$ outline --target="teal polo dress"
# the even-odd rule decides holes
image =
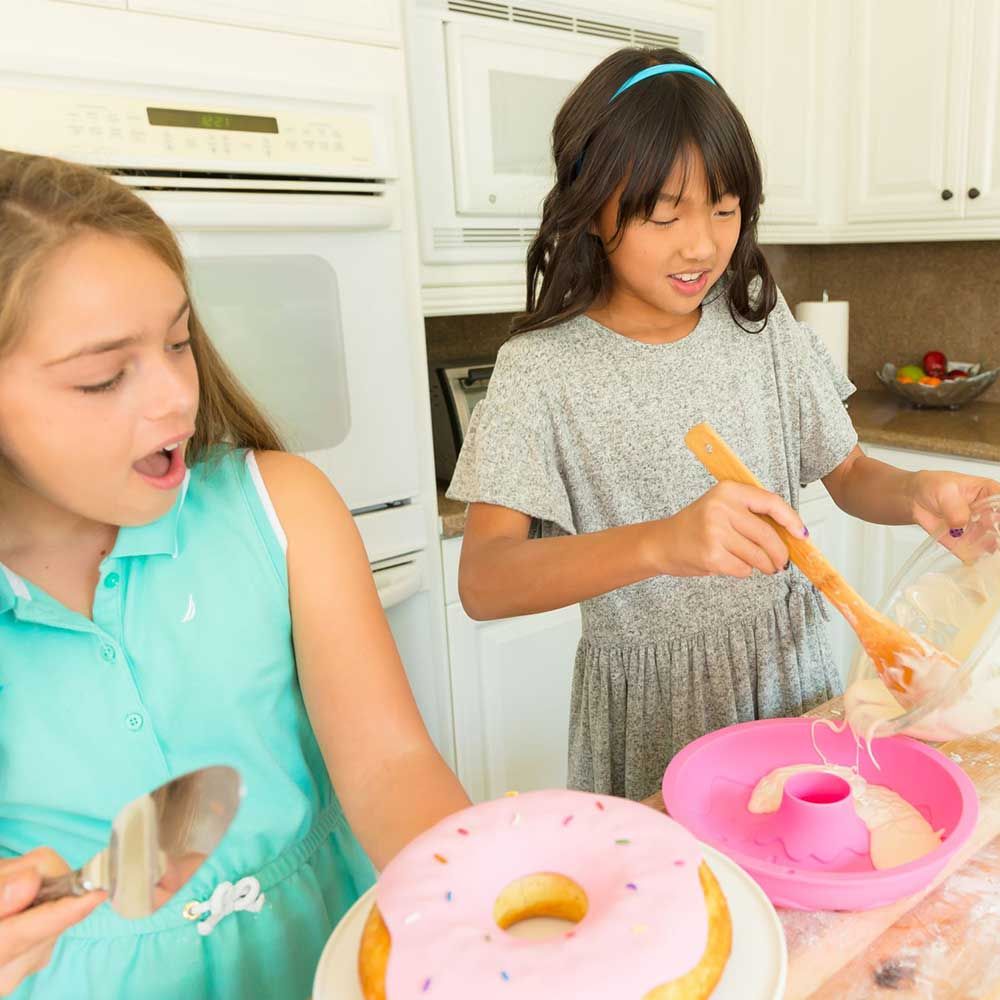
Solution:
[[[227,450],[192,468],[170,512],[152,524],[120,530],[113,551],[101,563],[91,620],[66,608],[37,587],[0,564],[0,856],[16,856],[38,846],[50,846],[76,868],[107,844],[112,817],[128,801],[193,768],[215,764],[234,765],[242,774],[246,791],[238,815],[216,851],[172,900],[147,919],[123,920],[106,903],[60,938],[48,967],[30,978],[13,994],[19,1000],[245,1000],[267,998],[306,1000],[323,945],[340,917],[374,880],[373,868],[349,828],[333,790],[302,700],[293,653],[284,536],[251,451]]]

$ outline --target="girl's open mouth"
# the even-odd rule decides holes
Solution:
[[[164,490],[176,489],[182,482],[186,473],[186,465],[180,444],[174,444],[149,454],[133,464],[133,469],[152,486]]]
[[[673,287],[683,295],[697,295],[706,288],[709,271],[671,274],[668,277]]]

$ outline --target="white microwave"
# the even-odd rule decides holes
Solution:
[[[587,9],[596,0],[581,0],[573,7],[543,2],[519,7],[495,0],[417,0],[409,9],[408,56],[423,261],[430,264],[521,263],[539,222],[542,200],[552,185],[551,130],[557,110],[577,83],[609,53],[624,46],[677,47],[700,59],[710,59],[714,14],[708,8],[660,0],[645,0]]]

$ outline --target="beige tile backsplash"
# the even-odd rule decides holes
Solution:
[[[983,363],[986,368],[1000,365],[1000,241],[967,242],[769,246],[764,249],[783,294],[792,307],[801,300],[820,298],[825,287],[832,298],[850,301],[849,375],[861,389],[880,387],[874,373],[886,360],[897,364],[920,359],[925,351],[938,348],[955,360]],[[430,317],[426,321],[428,356],[432,364],[491,360],[506,337],[511,314]],[[1000,381],[980,398],[1000,403]]]
[[[1000,241],[961,242],[823,245],[819,246],[770,246],[764,250],[790,306],[804,299],[819,299],[825,287],[832,299],[847,299],[850,304],[849,345],[849,374],[860,389],[879,388],[874,371],[887,361],[897,364],[920,359],[927,350],[938,349],[954,360],[983,363],[984,367],[1000,366]],[[1000,384],[995,384],[980,399],[1000,403]]]

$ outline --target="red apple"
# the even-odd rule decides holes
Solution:
[[[955,379],[968,378],[969,376],[968,372],[959,369],[955,369],[948,373],[947,377],[951,379]]]
[[[935,377],[943,377],[948,369],[947,357],[941,351],[929,351],[923,356],[922,366],[926,374]]]

